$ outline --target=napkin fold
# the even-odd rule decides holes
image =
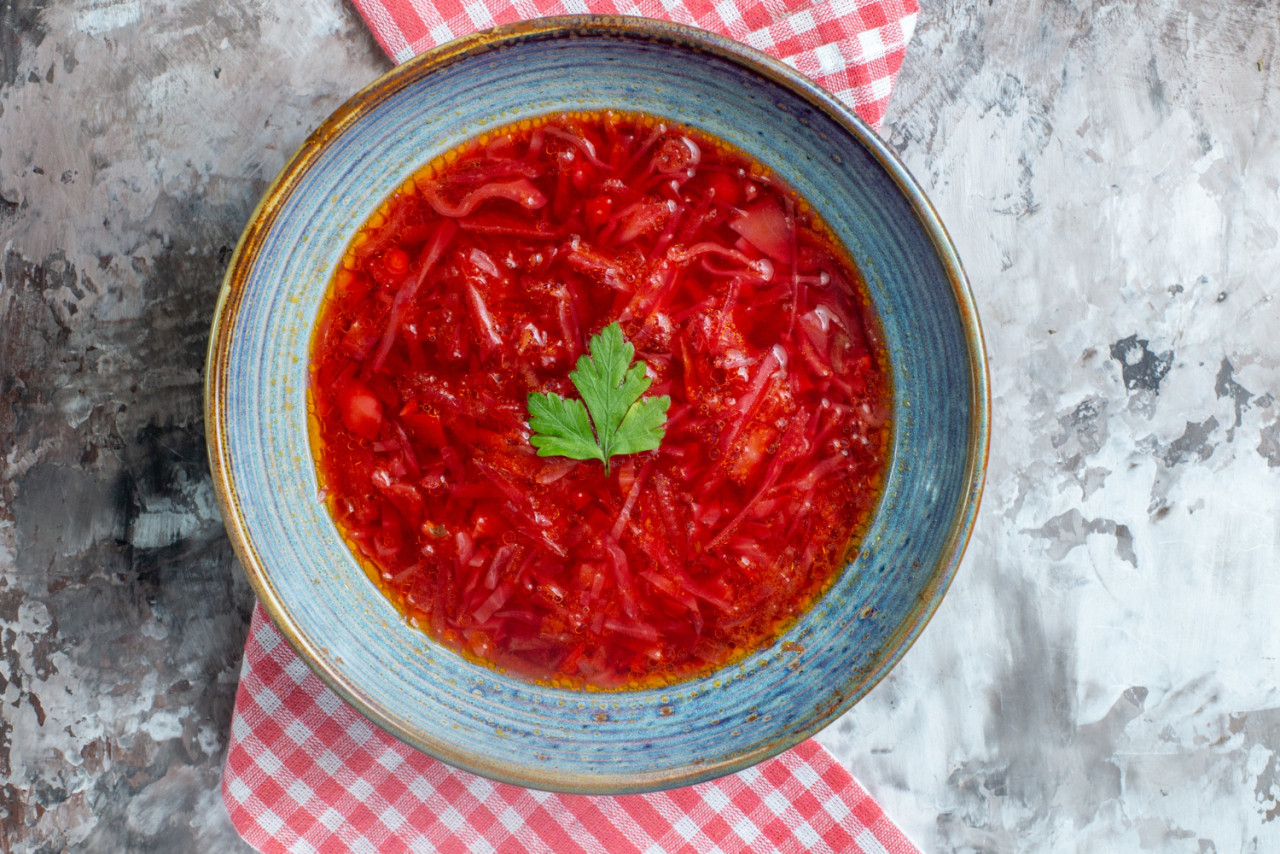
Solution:
[[[642,795],[598,797],[555,794],[494,782],[454,768],[417,751],[372,725],[323,683],[294,652],[259,606],[253,614],[232,723],[229,752],[223,776],[223,797],[234,827],[247,842],[264,852],[366,852],[372,854],[415,852],[530,854],[674,854],[681,852],[830,852],[834,854],[919,854],[911,843],[834,758],[812,740],[745,771],[695,786]]]
[[[398,64],[452,39],[489,27],[537,17],[585,13],[653,17],[698,27],[731,37],[771,55],[799,70],[852,107],[863,120],[878,129],[918,16],[918,0],[640,0],[634,3],[627,0],[352,0],[385,52]]]
[[[594,797],[553,794],[494,782],[454,768],[410,748],[368,722],[322,682],[295,653],[259,606],[255,610],[246,647],[223,778],[223,798],[234,826],[247,842],[264,852],[509,852],[513,854],[666,854],[670,852],[839,852],[843,854],[919,854],[847,771],[813,740],[745,771],[691,787],[645,795]],[[728,35],[783,60],[840,98],[873,127],[879,126],[918,13],[917,0],[514,0],[352,0],[385,51],[397,63],[469,32],[519,20],[552,15],[591,13],[662,18]]]

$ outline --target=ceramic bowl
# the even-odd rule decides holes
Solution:
[[[794,71],[742,45],[689,28],[640,19],[579,17],[528,22],[460,39],[396,68],[351,99],[310,137],[271,186],[244,233],[227,274],[214,321],[207,376],[207,430],[212,469],[230,537],[261,604],[302,657],[330,686],[377,725],[416,748],[472,772],[528,787],[592,794],[639,792],[694,783],[748,767],[811,736],[863,697],[900,659],[936,609],[956,569],[977,509],[987,448],[988,386],[978,319],[955,250],[922,191],[886,146],[840,102]],[[777,643],[719,671],[660,691],[576,692],[528,683],[467,661],[407,624],[358,566],[320,501],[307,424],[308,344],[323,294],[351,236],[388,195],[429,159],[493,127],[555,111],[609,108],[651,113],[701,128],[736,145],[775,171],[810,201],[850,250],[865,276],[887,340],[895,390],[895,433],[888,485],[860,552],[826,596]]]

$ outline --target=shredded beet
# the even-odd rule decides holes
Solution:
[[[613,112],[550,117],[488,134],[430,165],[389,199],[354,239],[317,320],[310,383],[322,494],[341,531],[381,588],[413,623],[465,655],[554,684],[616,688],[666,684],[714,669],[770,642],[828,586],[862,533],[879,496],[888,453],[890,394],[885,357],[857,270],[807,209],[761,166],[707,135],[646,116]],[[609,477],[599,462],[537,456],[530,443],[526,399],[534,390],[578,397],[568,377],[591,335],[617,320],[653,379],[649,393],[671,396],[661,448],[615,460]]]

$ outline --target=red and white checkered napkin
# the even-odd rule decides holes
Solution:
[[[387,54],[397,63],[465,34],[500,24],[544,16],[587,13],[654,17],[725,34],[786,62],[850,105],[866,123],[878,128],[918,16],[918,0],[352,0]]]
[[[644,795],[594,797],[553,794],[494,782],[456,769],[412,749],[372,725],[329,689],[299,658],[259,607],[255,611],[246,648],[223,781],[223,796],[234,826],[245,840],[263,852],[507,852],[511,854],[665,854],[669,852],[838,852],[842,854],[919,854],[852,777],[823,748],[810,741],[741,773],[682,789]]]

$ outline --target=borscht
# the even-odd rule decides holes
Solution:
[[[891,386],[877,324],[857,268],[812,209],[767,168],[707,133],[649,115],[606,111],[546,116],[488,132],[426,165],[392,195],[354,236],[330,285],[314,331],[309,395],[312,439],[323,500],[361,565],[410,623],[469,658],[560,687],[652,688],[706,673],[771,643],[824,592],[852,558],[880,497],[890,451]]]

